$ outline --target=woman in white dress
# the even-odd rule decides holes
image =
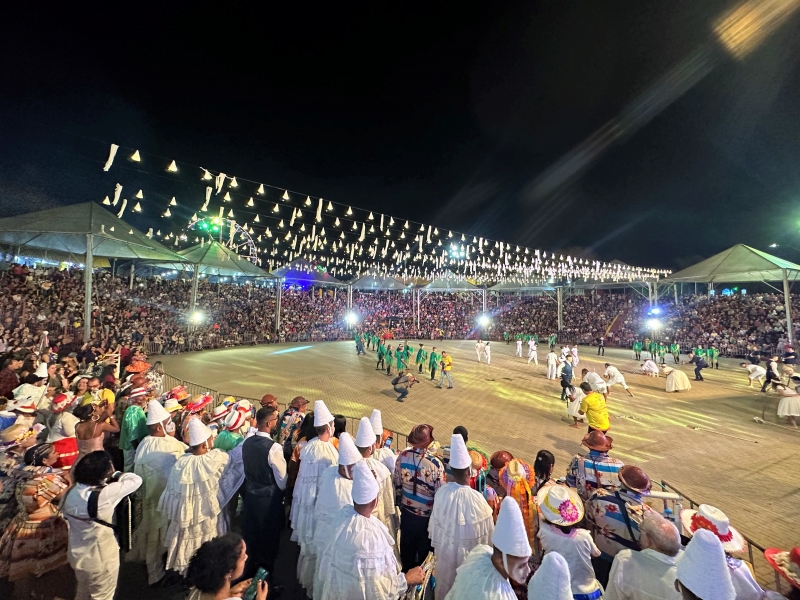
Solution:
[[[786,418],[789,424],[797,428],[796,417],[800,416],[800,377],[796,376],[791,377],[792,383],[796,385],[794,390],[783,386],[773,386],[778,388],[782,396],[778,404],[777,415],[780,418]]]
[[[666,376],[666,392],[674,392],[690,390],[691,388],[691,383],[685,373],[681,371],[665,365],[662,366],[663,371]]]
[[[586,395],[580,387],[576,386],[570,386],[567,390],[569,401],[567,407],[568,414],[574,421],[571,427],[576,428],[580,427],[578,423],[584,421],[584,415],[580,414],[580,408],[582,400]]]

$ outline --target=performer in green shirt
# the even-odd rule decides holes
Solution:
[[[693,348],[693,353],[695,356],[699,356],[705,358],[707,358],[707,352],[705,348],[704,348],[702,344],[698,344],[697,347]]]
[[[665,355],[666,357],[667,349],[663,342],[659,342],[657,349],[658,354],[660,362],[662,365],[666,364]]]
[[[643,343],[639,340],[635,340],[632,345],[632,347],[634,354],[635,360],[641,360],[642,344]]]
[[[411,355],[413,351],[410,344],[406,341],[405,343],[404,341],[403,354],[403,359],[405,364],[408,365],[410,362]]]
[[[539,338],[538,333],[534,333],[533,338],[534,341],[538,346],[539,342]]]
[[[679,364],[680,360],[680,344],[674,340],[669,347],[670,352],[674,359],[675,364]]]
[[[418,366],[418,372],[421,374],[423,371],[423,367],[426,362],[428,352],[424,348],[422,343],[420,343],[419,348],[416,355],[416,363]]]
[[[717,369],[719,368],[718,364],[718,360],[720,353],[719,349],[712,345],[707,351],[709,361],[709,367],[713,369]]]
[[[505,340],[507,345],[511,343],[510,342],[511,337],[507,331],[505,331],[503,335],[503,339]]]
[[[391,369],[394,363],[394,355],[391,344],[386,347],[385,357],[384,356],[387,367],[386,369],[387,375],[391,375]],[[399,369],[399,364],[398,367]]]
[[[398,345],[395,352],[395,359],[397,370],[399,370],[407,368],[407,364],[404,359],[405,355],[403,348],[399,345]]]
[[[378,344],[377,349],[377,361],[376,370],[382,370],[385,366],[386,347],[381,339],[379,346]]]
[[[548,337],[548,342],[550,349],[554,348],[557,341],[557,336],[555,333],[551,333]]]
[[[436,347],[432,347],[430,354],[429,361],[429,368],[431,375],[431,381],[435,381],[435,375],[441,359],[441,355],[436,352]]]

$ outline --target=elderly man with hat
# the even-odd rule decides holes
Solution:
[[[436,493],[446,482],[445,470],[442,461],[427,450],[434,440],[432,425],[423,424],[414,426],[407,439],[410,447],[398,455],[393,473],[393,479],[397,503],[400,507],[401,518],[400,527],[400,550],[401,560],[404,571],[422,564],[431,549],[428,527]]]
[[[270,434],[277,420],[277,411],[273,406],[265,405],[256,413],[257,431],[246,439],[242,445],[242,458],[245,475],[245,480],[243,496],[244,506],[242,529],[250,558],[246,567],[247,575],[254,574],[260,566],[272,573],[278,551],[280,536],[285,518],[283,499],[287,478],[287,467],[280,445],[273,441]]]
[[[491,541],[492,546],[486,545],[479,545],[473,548],[457,571],[455,582],[444,600],[516,600],[515,587],[524,587],[530,573],[530,559],[532,551],[519,505],[511,497],[506,497],[502,503]]]
[[[293,530],[291,540],[299,543],[301,548],[297,568],[298,578],[305,573],[306,579],[300,579],[300,583],[309,590],[313,585],[313,570],[311,581],[307,577],[308,569],[303,566],[304,561],[313,556],[314,508],[318,495],[319,481],[324,470],[338,463],[338,452],[330,441],[334,431],[334,418],[323,400],[316,400],[314,406],[314,424],[317,436],[306,444],[300,452],[300,465],[293,493],[293,500],[290,512],[290,518]]]
[[[355,440],[356,446],[361,456],[375,476],[380,488],[377,506],[372,514],[386,526],[391,536],[396,540],[399,523],[395,501],[395,495],[392,474],[384,464],[373,456],[376,437],[370,421],[367,417],[361,417]]]
[[[322,593],[323,584],[320,574],[321,561],[335,531],[333,527],[335,517],[345,506],[352,505],[353,471],[355,464],[363,459],[349,433],[340,433],[338,465],[331,466],[324,471],[320,480],[318,499],[314,509],[315,527],[313,538],[314,550],[316,557],[313,584],[313,589],[309,590],[309,595],[314,597]]]
[[[167,552],[166,568],[184,574],[193,555],[202,544],[225,532],[218,531],[218,521],[221,512],[218,497],[220,477],[229,459],[228,454],[220,450],[211,449],[211,430],[198,419],[193,419],[189,422],[187,440],[190,450],[179,457],[170,472],[165,489],[159,501],[158,510],[167,521],[165,541]]]
[[[381,411],[377,409],[373,409],[370,419],[370,424],[376,437],[375,445],[375,449],[372,455],[373,458],[381,461],[386,466],[390,473],[393,473],[396,461],[396,456],[390,446],[386,446],[384,441],[389,441],[390,432],[384,430],[382,420],[382,416]]]
[[[537,533],[545,554],[558,553],[565,559],[569,568],[573,597],[582,600],[595,600],[602,596],[602,589],[596,578],[591,559],[600,555],[600,551],[596,546],[589,531],[575,526],[584,518],[584,505],[574,489],[559,485],[554,485],[541,488],[537,495],[536,501],[543,521]]]
[[[684,535],[690,538],[695,537],[699,531],[704,530],[710,531],[721,543],[737,600],[770,600],[783,598],[780,594],[764,591],[755,580],[751,571],[747,564],[732,555],[744,553],[747,549],[747,543],[743,536],[735,528],[730,525],[729,519],[723,511],[711,505],[701,504],[696,510],[686,509],[681,511],[680,518]]]
[[[155,584],[166,575],[163,558],[166,537],[167,521],[158,509],[159,500],[166,487],[169,476],[176,462],[187,450],[188,446],[174,438],[175,426],[168,411],[156,399],[148,402],[146,421],[148,435],[143,438],[136,449],[134,464],[134,471],[142,480],[140,496],[142,504],[142,520],[134,534],[132,552],[127,558],[131,560],[144,560],[147,567],[149,584]]]
[[[569,486],[577,489],[578,493],[582,500],[586,501],[593,491],[601,488],[610,489],[617,489],[620,484],[618,472],[625,464],[618,459],[609,456],[608,452],[612,449],[613,438],[600,431],[595,430],[584,436],[581,444],[589,449],[589,453],[585,455],[578,454],[574,457],[567,468],[566,479]]]
[[[675,587],[681,594],[682,600],[736,600],[737,595],[732,583],[724,552],[720,541],[713,533],[707,530],[701,530],[687,545],[685,550],[676,561],[676,576]]]
[[[464,561],[469,552],[477,545],[490,545],[494,527],[493,512],[481,493],[471,488],[470,483],[472,460],[463,438],[460,434],[453,434],[451,438],[450,451],[450,465],[453,481],[445,484],[437,492],[429,524],[429,534],[436,557],[435,573],[437,595],[445,597],[455,581],[456,570]]]
[[[125,411],[120,427],[120,435],[119,448],[123,451],[124,461],[124,472],[133,472],[136,449],[138,445],[148,434],[147,419],[143,408],[148,403],[149,393],[145,387],[137,387],[132,390],[128,397],[128,407]]]
[[[283,445],[285,459],[289,459],[296,443],[296,435],[304,419],[309,401],[301,396],[297,396],[291,402],[288,408],[279,416],[278,430],[275,441]]]
[[[586,503],[587,508],[586,512],[587,520],[595,525],[595,542],[601,553],[601,558],[608,563],[609,570],[614,558],[620,550],[626,549],[639,550],[639,523],[645,510],[649,510],[644,504],[643,495],[648,494],[651,488],[650,478],[641,468],[625,464],[618,472],[620,486],[617,490],[599,489],[593,492]]]
[[[397,600],[402,597],[410,586],[421,584],[425,576],[419,567],[410,570],[403,575],[395,558],[394,544],[385,527],[372,513],[378,501],[379,486],[365,461],[357,461],[353,467],[352,506],[346,506],[335,514],[330,537],[319,567],[319,579],[322,583],[322,589],[315,592],[315,600]]]

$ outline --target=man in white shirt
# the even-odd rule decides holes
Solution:
[[[516,349],[515,356],[520,357],[522,357],[522,340],[518,338],[516,341]]]
[[[478,340],[475,346],[475,350],[477,355],[478,361],[479,362],[481,362],[481,358],[484,352],[484,346],[481,340]]]
[[[104,451],[97,451],[84,456],[71,472],[76,485],[67,492],[62,504],[62,512],[69,525],[68,561],[75,571],[77,582],[76,598],[91,598],[95,600],[113,600],[118,578],[120,549],[113,530],[114,510],[123,499],[137,490],[142,485],[142,479],[134,473],[112,473],[113,467],[109,457]],[[90,514],[89,503],[92,492],[100,489],[96,502],[96,513]]]
[[[283,492],[286,486],[287,470],[285,459],[281,446],[272,440],[269,433],[277,422],[278,414],[274,406],[266,405],[256,413],[257,432],[242,443],[242,458],[245,474],[245,491],[243,495],[244,505],[242,529],[249,557],[246,571],[246,575],[253,575],[260,566],[272,573],[279,546],[280,535],[285,518],[283,506]]]
[[[589,383],[593,391],[596,391],[606,396],[608,391],[606,381],[597,373],[584,368],[581,373],[582,375],[582,382],[586,382]]]
[[[754,380],[761,384],[767,373],[766,369],[760,365],[750,364],[744,362],[739,365],[748,371],[748,377],[749,383],[748,387],[753,387],[753,382]]]
[[[633,396],[626,383],[624,377],[617,368],[609,363],[605,363],[606,370],[604,376],[607,381],[607,385],[609,392],[611,387],[615,384],[620,384],[623,388],[632,398]]]
[[[536,343],[532,338],[528,343],[529,347],[527,365],[533,360],[534,364],[538,366],[538,356]]]
[[[546,356],[547,362],[547,378],[555,380],[559,376],[557,375],[558,363],[558,357],[554,350],[551,348],[549,352]]]
[[[655,598],[666,600],[681,600],[681,594],[676,590],[674,585],[676,577],[675,561],[681,550],[680,536],[675,525],[665,519],[655,511],[646,510],[639,526],[640,534],[639,544],[642,550],[637,552],[630,549],[621,550],[614,559],[604,597],[607,600],[651,600]]]

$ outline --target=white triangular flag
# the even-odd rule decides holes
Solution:
[[[142,208],[139,202],[137,202],[133,209],[134,212],[141,212],[142,210]]]
[[[282,197],[283,200],[289,200],[290,198],[288,194],[288,190],[286,191],[285,191]]]
[[[258,190],[257,189],[257,194],[262,195],[265,193],[264,186],[263,184],[260,184]]]
[[[171,215],[171,213],[168,207],[164,213],[163,213],[162,217],[170,217]]]
[[[249,200],[246,205],[248,207],[253,207],[254,205],[254,201],[252,197],[250,197]]]
[[[167,171],[172,172],[177,172],[178,170],[176,162],[174,160],[168,165],[167,170]]]
[[[234,188],[238,187],[238,183],[235,176],[233,177],[232,177],[230,182],[229,185],[230,187]]]
[[[106,205],[111,205],[111,202],[108,196],[106,196],[103,201],[103,204]]]
[[[141,158],[138,150],[135,150],[133,154],[131,155],[130,160],[137,162],[141,162]]]

